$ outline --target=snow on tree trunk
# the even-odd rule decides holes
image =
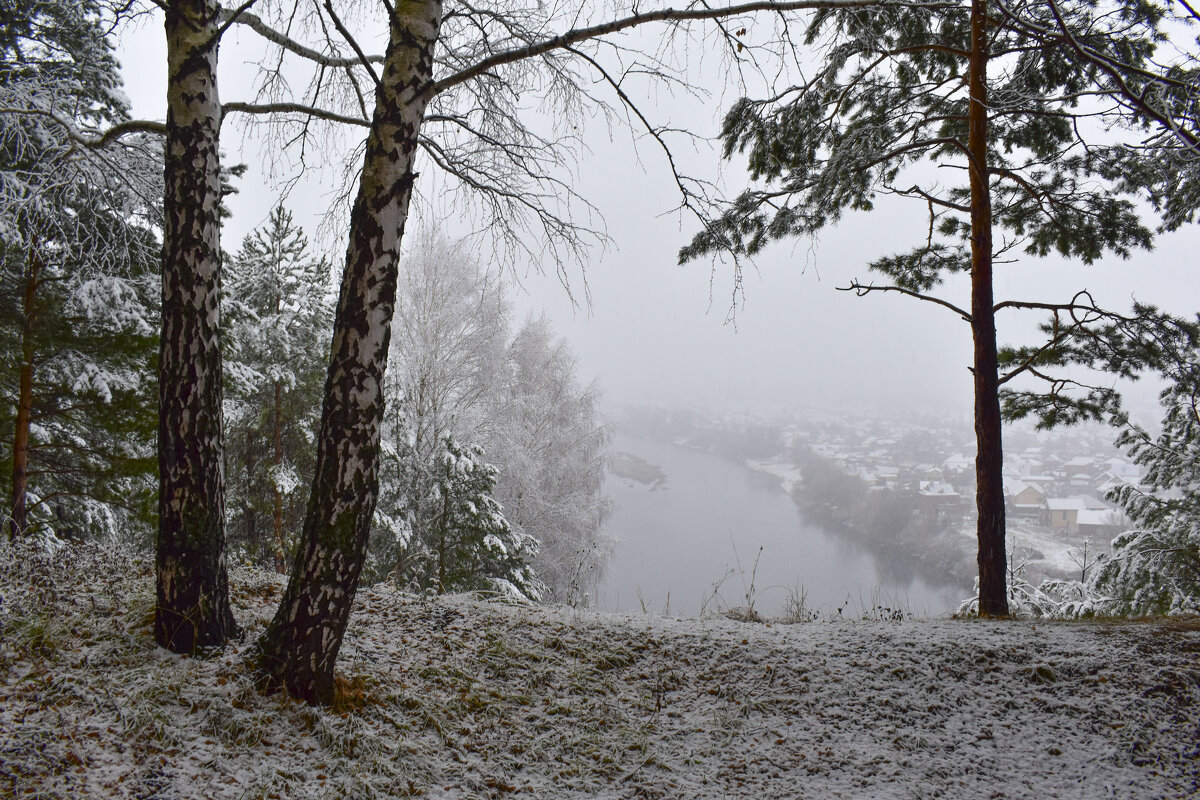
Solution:
[[[24,534],[28,527],[28,465],[30,430],[32,417],[34,364],[35,355],[34,342],[34,330],[36,323],[36,303],[41,263],[39,259],[36,242],[31,245],[26,266],[22,306],[21,353],[17,410],[13,441],[13,454],[11,512],[9,520],[9,537],[13,540]]]
[[[1003,483],[1002,423],[998,391],[999,385],[992,266],[992,213],[988,171],[987,94],[986,71],[988,56],[986,14],[987,0],[973,0],[971,15],[971,52],[969,63],[968,149],[970,153],[972,320],[974,356],[975,426],[977,441],[976,465],[978,526],[979,610],[980,616],[1007,616],[1005,532],[1005,513]]]
[[[166,6],[168,78],[162,290],[162,330],[159,373],[159,526],[157,552],[157,602],[154,638],[164,647],[180,653],[223,644],[238,631],[229,605],[225,558],[225,523],[222,418],[222,367],[219,340],[220,311],[218,290],[221,254],[218,211],[220,190],[218,141],[221,113],[216,84],[218,29],[214,0],[176,0]]]
[[[262,668],[274,684],[283,686],[294,696],[317,704],[333,700],[335,665],[362,567],[377,495],[380,431],[384,409],[383,383],[397,283],[398,253],[416,175],[413,171],[419,130],[432,82],[433,58],[442,16],[442,4],[437,0],[395,2],[384,68],[376,93],[376,109],[367,142],[359,191],[352,209],[349,246],[337,310],[318,444],[317,463],[304,527],[282,603],[259,643]]]

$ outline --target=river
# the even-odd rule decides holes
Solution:
[[[656,487],[609,473],[605,490],[616,506],[608,524],[619,540],[597,598],[599,608],[614,611],[644,611],[687,617],[747,605],[748,596],[759,613],[777,615],[791,596],[804,596],[806,607],[828,615],[860,616],[885,607],[924,617],[951,612],[966,595],[961,587],[932,585],[916,576],[879,569],[874,558],[857,544],[807,521],[776,479],[751,470],[731,460],[688,448],[617,434],[612,450],[629,453],[661,468],[666,483]]]

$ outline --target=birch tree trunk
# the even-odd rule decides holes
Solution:
[[[977,440],[976,466],[978,527],[979,611],[981,616],[1003,617],[1008,615],[1006,588],[1005,513],[1003,486],[1002,422],[999,398],[999,384],[993,287],[992,242],[992,215],[988,168],[987,121],[988,117],[986,71],[988,57],[987,0],[973,0],[971,18],[971,52],[969,63],[968,149],[970,153],[972,284],[971,310],[974,353],[975,428]]]
[[[380,434],[384,408],[383,386],[397,282],[398,254],[416,175],[413,170],[419,130],[432,85],[433,57],[442,18],[441,0],[404,0],[394,3],[384,67],[377,89],[374,116],[367,140],[359,191],[352,210],[348,250],[335,321],[312,490],[301,539],[281,606],[259,643],[260,665],[271,683],[286,688],[292,695],[313,703],[330,703],[334,694],[334,668],[362,568],[371,521],[377,499]]]
[[[19,370],[18,401],[13,440],[13,453],[11,511],[8,522],[10,540],[14,540],[25,533],[28,527],[28,461],[32,415],[35,350],[34,341],[37,308],[36,304],[41,268],[36,240],[30,247],[26,265],[22,307],[21,346],[22,355]]]
[[[165,150],[165,205],[159,405],[159,526],[157,548],[157,596],[155,639],[173,652],[190,653],[201,647],[219,646],[238,633],[229,604],[225,559],[225,519],[222,427],[222,364],[219,343],[219,165],[218,142],[221,113],[216,84],[219,5],[213,0],[173,0],[165,6],[168,71],[168,103]]]

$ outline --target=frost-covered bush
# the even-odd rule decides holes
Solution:
[[[1026,564],[1014,560],[1012,552],[1008,557],[1008,562],[1011,566],[1007,582],[1007,597],[1011,616],[1018,618],[1078,618],[1109,614],[1109,599],[1097,589],[1094,582],[1095,570],[1091,571],[1086,582],[1077,581],[1047,580],[1038,585],[1033,584],[1026,578]],[[974,596],[964,601],[957,610],[956,616],[978,616],[978,579],[976,579]]]
[[[1010,576],[1007,582],[1007,596],[1010,615],[1019,618],[1032,618],[1056,616],[1058,605],[1056,599],[1041,588],[1030,583],[1021,575]],[[972,617],[979,614],[978,595],[980,585],[976,577],[973,596],[963,601],[956,612],[956,616]]]

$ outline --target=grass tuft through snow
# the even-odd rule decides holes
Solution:
[[[174,656],[154,646],[151,627],[154,598],[152,559],[117,547],[86,546],[48,554],[30,547],[0,547],[0,796],[27,798],[225,798],[790,797],[1194,797],[1200,785],[1200,624],[1181,620],[1105,623],[872,620],[749,624],[721,617],[701,620],[606,614],[490,601],[468,596],[416,597],[377,586],[360,592],[339,664],[338,701],[326,710],[259,693],[245,659],[282,593],[282,577],[240,567],[231,574],[233,602],[248,639],[203,659]]]

